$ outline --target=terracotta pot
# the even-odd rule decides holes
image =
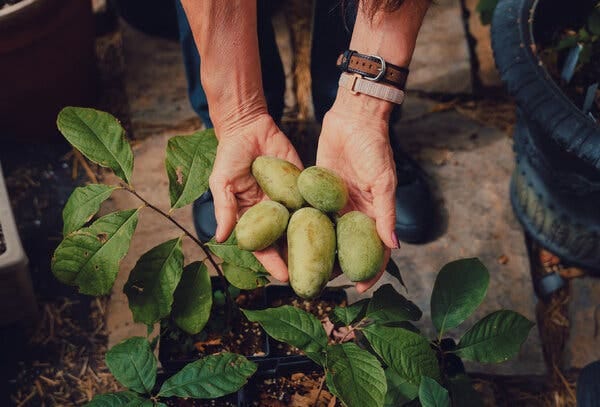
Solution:
[[[90,105],[94,101],[96,93],[96,79],[93,14],[90,0],[24,0],[14,5],[0,9],[0,87],[2,94],[0,98],[0,122],[2,126],[0,141],[8,138],[21,141],[43,141],[58,140],[55,122],[59,110],[66,105]]]

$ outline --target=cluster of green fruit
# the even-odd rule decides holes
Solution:
[[[272,245],[287,231],[288,257],[288,267],[291,286],[298,296],[309,299],[317,297],[331,277],[337,255],[342,272],[352,281],[365,281],[375,276],[383,266],[385,248],[377,233],[374,220],[359,211],[349,212],[336,219],[335,227],[329,215],[333,216],[347,205],[348,190],[342,178],[330,170],[317,166],[309,167],[302,171],[291,163],[274,157],[260,156],[253,162],[252,173],[261,188],[272,201],[263,201],[250,208],[241,216],[236,227],[237,242],[240,249],[252,251],[262,250]]]

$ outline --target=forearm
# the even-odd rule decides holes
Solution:
[[[211,117],[217,129],[227,130],[233,126],[243,125],[245,120],[267,111],[263,94],[257,33],[257,13],[255,1],[241,0],[218,0],[212,1],[182,0],[183,5],[201,58],[201,81],[207,96]]]
[[[355,50],[361,53],[378,55],[387,61],[396,65],[408,67],[414,51],[417,35],[430,2],[426,0],[405,0],[399,9],[393,12],[378,12],[371,20],[363,8],[363,3],[369,0],[361,0],[359,7],[349,49]],[[336,102],[343,102],[345,109],[357,109],[356,113],[360,112],[382,118],[387,120],[393,108],[393,104],[365,95],[352,95],[348,90],[340,88]]]

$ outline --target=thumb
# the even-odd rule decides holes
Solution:
[[[217,223],[215,238],[218,243],[221,243],[228,238],[236,224],[238,204],[230,184],[217,179],[211,178],[209,182],[214,201],[215,212],[215,216]]]
[[[399,244],[395,232],[396,213],[395,212],[395,182],[389,182],[379,186],[373,190],[373,208],[375,216],[376,226],[377,231],[381,239],[387,247],[391,249],[398,248]]]

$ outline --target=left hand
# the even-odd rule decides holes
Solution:
[[[359,210],[375,220],[378,234],[387,247],[384,267],[377,276],[370,280],[356,283],[357,292],[364,292],[374,284],[382,275],[389,259],[391,249],[399,247],[395,231],[395,191],[397,182],[394,162],[389,140],[388,123],[391,106],[378,104],[383,102],[365,95],[349,95],[345,89],[340,88],[335,104],[324,118],[317,153],[317,165],[332,169],[345,180],[349,191],[349,203],[343,211]]]

